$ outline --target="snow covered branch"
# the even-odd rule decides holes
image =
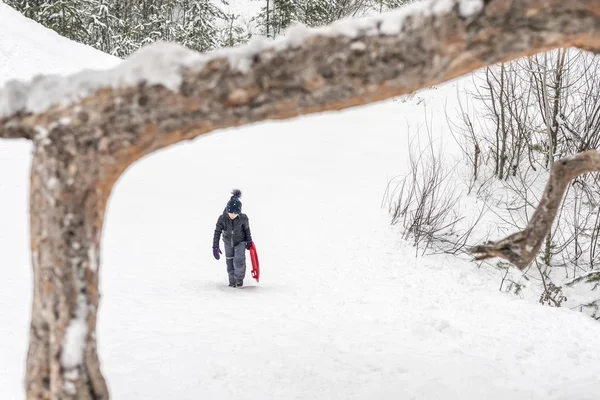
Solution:
[[[543,241],[551,228],[565,192],[571,180],[579,175],[590,172],[600,172],[600,153],[592,150],[557,161],[554,165],[539,204],[525,230],[511,235],[497,242],[489,242],[483,245],[472,248],[471,252],[475,254],[477,261],[495,257],[500,257],[506,259],[521,269],[526,268],[534,259],[538,253]]]
[[[85,72],[69,77],[43,77],[26,84],[13,82],[0,92],[0,137],[29,137],[32,127],[42,125],[47,129],[59,119],[70,121],[66,126],[82,135],[93,135],[93,141],[86,140],[89,147],[99,147],[102,141],[113,155],[120,152],[145,154],[155,149],[214,130],[269,119],[289,118],[299,115],[360,105],[403,94],[451,79],[486,65],[558,47],[576,46],[600,50],[600,0],[532,0],[516,1],[494,0],[434,0],[417,3],[394,12],[371,18],[338,22],[329,27],[313,29],[294,27],[286,38],[272,42],[256,42],[240,49],[226,50],[203,55],[169,44],[156,44],[139,52],[112,71]],[[30,113],[40,114],[40,118],[27,118]]]
[[[34,129],[26,124],[20,123],[15,123],[9,120],[4,123],[2,127],[0,127],[0,139],[27,139],[32,140],[35,134]]]

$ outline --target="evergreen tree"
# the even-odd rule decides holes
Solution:
[[[199,51],[206,51],[221,46],[234,46],[249,40],[248,31],[236,24],[237,16],[227,15],[210,0],[4,0],[8,5],[20,11],[26,16],[73,40],[90,45],[102,51],[124,58],[143,46],[159,40],[176,41],[187,47]],[[264,36],[275,37],[281,34],[295,21],[310,26],[324,25],[341,18],[388,10],[410,2],[410,0],[263,0],[264,5],[256,19]]]
[[[83,10],[87,9],[92,0],[29,0],[25,1],[13,0],[6,0],[5,3],[21,12],[26,16],[38,22],[62,35],[72,40],[85,43],[89,40],[89,35],[87,31],[87,22]]]
[[[90,38],[88,44],[97,49],[115,55],[114,50],[117,46],[120,29],[122,25],[120,20],[116,17],[110,0],[99,0],[90,2],[89,14],[88,33]]]
[[[273,38],[279,35],[294,22],[301,21],[298,17],[301,12],[302,2],[301,0],[266,0],[266,4],[261,10],[256,19],[261,29],[261,33],[266,36]]]
[[[183,0],[180,5],[179,11],[175,19],[177,27],[175,40],[185,46],[198,51],[206,51],[218,47],[218,31],[216,23],[217,19],[225,20],[225,14],[209,0],[194,0],[196,1]]]
[[[54,30],[60,34],[73,40],[90,45],[102,51],[124,58],[144,45],[160,40],[176,41],[190,48],[200,51],[210,50],[221,44],[221,33],[218,24],[220,20],[227,22],[225,14],[210,0],[26,0],[6,0],[7,4],[21,12],[26,16]],[[228,43],[234,44],[245,39],[243,31],[232,23],[222,29],[228,31]]]
[[[241,26],[235,24],[240,15],[228,14],[225,17],[226,26],[220,30],[219,45],[223,47],[234,47],[247,42],[250,38],[250,33]]]
[[[339,6],[338,2],[327,0],[305,0],[301,6],[300,21],[301,22],[308,26],[319,26],[328,24],[339,18],[338,16]]]
[[[401,6],[415,0],[265,0],[264,5],[256,19],[262,34],[268,37],[275,37],[283,33],[286,28],[294,22],[299,22],[309,26],[319,26],[328,24],[341,18],[359,16],[387,11]]]
[[[415,0],[372,0],[372,7],[380,13],[383,12],[398,8],[406,4],[413,2]]]

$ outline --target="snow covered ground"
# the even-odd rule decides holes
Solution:
[[[380,204],[388,179],[406,171],[407,141],[427,115],[434,115],[433,131],[451,154],[454,148],[442,117],[444,103],[453,101],[456,82],[406,102],[393,101],[342,112],[260,124],[214,134],[162,151],[137,163],[118,182],[109,205],[103,241],[98,343],[103,368],[114,399],[374,399],[525,399],[596,400],[600,392],[600,324],[579,313],[530,304],[498,292],[498,275],[451,256],[414,257],[414,249],[400,239]],[[21,399],[28,330],[31,282],[27,232],[27,190],[30,146],[24,142],[0,142],[0,398]],[[44,73],[72,72],[80,68],[110,66],[116,60],[65,40],[23,18],[0,3],[0,79]],[[211,255],[212,229],[234,186],[243,189],[243,210],[249,215],[263,270],[260,285],[247,278],[244,289],[227,288],[224,261],[216,262]],[[54,57],[54,48],[72,56],[62,63]],[[12,37],[4,33],[5,25],[20,33]]]

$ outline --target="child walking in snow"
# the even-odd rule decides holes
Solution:
[[[222,233],[225,250],[227,270],[229,278],[229,287],[242,287],[246,269],[245,258],[245,250],[252,248],[252,241],[248,217],[241,213],[242,204],[240,200],[241,195],[241,191],[236,189],[232,191],[232,196],[228,202],[223,214],[219,216],[216,225],[213,242],[213,254],[215,259],[219,260],[222,253],[219,246],[219,241]]]

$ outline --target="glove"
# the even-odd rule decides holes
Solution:
[[[219,260],[220,258],[220,254],[222,254],[222,253],[218,245],[214,245],[216,246],[213,246],[213,254],[216,260]]]
[[[246,244],[246,249],[249,250],[250,250],[253,244],[253,242],[251,241],[247,241]]]

